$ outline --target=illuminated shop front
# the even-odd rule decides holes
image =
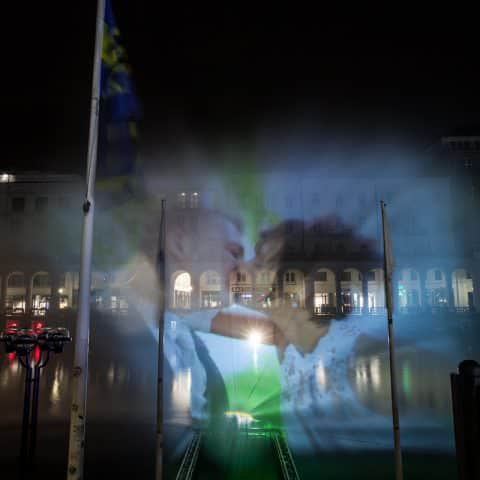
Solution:
[[[187,272],[181,272],[174,276],[173,301],[173,308],[178,309],[192,309],[192,292],[193,288],[190,274]]]
[[[341,279],[340,283],[341,291],[341,297],[342,313],[360,313],[363,306],[362,281],[362,276],[359,270],[352,268],[343,270],[341,274]]]
[[[253,305],[253,294],[252,275],[250,271],[244,270],[239,270],[231,273],[230,278],[230,299],[231,303],[235,304],[246,305]]]
[[[283,276],[283,298],[284,304],[293,308],[305,308],[305,280],[303,272],[298,269],[288,269]]]
[[[220,275],[216,271],[210,270],[203,273],[200,277],[200,304],[201,308],[220,308],[222,305],[222,284]]]
[[[335,286],[335,273],[328,269],[323,268],[318,270],[315,276],[314,287],[314,313],[318,315],[330,315],[336,313]]]
[[[276,279],[276,275],[273,271],[264,269],[256,272],[255,277],[254,300],[255,306],[262,309],[270,309],[278,306],[278,289]]]

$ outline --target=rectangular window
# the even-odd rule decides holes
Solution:
[[[293,283],[295,283],[295,273],[293,272],[286,272],[285,277],[286,282]]]
[[[198,208],[199,202],[199,196],[198,192],[193,192],[190,197],[190,208]]]
[[[25,198],[23,197],[16,197],[12,199],[12,211],[16,213],[23,213],[25,210]]]
[[[47,197],[41,196],[43,197],[37,197],[35,200],[35,211],[39,213],[44,212],[47,210],[48,204],[48,197]]]
[[[438,270],[435,270],[434,275],[435,280],[437,281],[441,281],[442,279],[442,272]]]
[[[367,276],[367,280],[370,281],[375,281],[375,271],[368,271]]]
[[[184,192],[182,192],[177,195],[177,203],[180,208],[186,208],[187,206],[187,194]]]
[[[237,272],[236,276],[237,280],[238,283],[242,282],[246,282],[246,273],[242,272]]]

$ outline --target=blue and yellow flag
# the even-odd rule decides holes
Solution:
[[[138,158],[137,122],[141,116],[139,102],[135,93],[125,48],[123,47],[119,30],[112,9],[111,1],[107,0],[105,6],[101,74],[101,92],[96,192],[98,208],[96,217],[95,234],[94,262],[97,268],[114,270],[131,261],[139,247],[142,225],[140,212],[144,203],[142,187],[143,183]]]
[[[140,116],[140,109],[138,100],[134,90],[130,69],[125,49],[121,43],[121,38],[112,9],[111,1],[107,0],[105,7],[101,73],[101,92],[99,146],[99,158],[97,171],[100,199],[105,201],[107,195],[112,195],[108,199],[109,203],[118,203],[126,200],[138,181],[139,171],[137,157],[137,122]]]

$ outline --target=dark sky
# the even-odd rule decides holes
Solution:
[[[214,146],[223,142],[253,138],[260,131],[285,131],[303,125],[320,138],[354,138],[353,144],[372,141],[383,136],[400,137],[423,146],[463,126],[478,125],[480,73],[477,32],[467,12],[458,18],[421,16],[416,12],[391,13],[373,12],[335,16],[326,11],[316,12],[291,5],[289,10],[228,9],[207,11],[200,6],[194,8],[154,6],[157,2],[119,0],[113,4],[132,66],[134,79],[145,112],[141,125],[143,149],[152,152],[166,145],[175,148],[188,141]],[[95,8],[95,2],[67,2],[40,2],[8,7],[3,19],[2,42],[4,55],[1,106],[4,121],[2,166],[17,169],[57,170],[83,172],[87,139]]]

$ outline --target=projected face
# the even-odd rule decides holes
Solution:
[[[183,271],[194,278],[199,278],[201,282],[216,288],[220,285],[223,290],[228,289],[228,282],[231,272],[237,269],[243,263],[244,250],[241,240],[241,226],[233,219],[219,212],[200,209],[194,209],[194,219],[192,213],[182,210],[170,212],[167,223],[166,244],[166,260],[171,272]]]

